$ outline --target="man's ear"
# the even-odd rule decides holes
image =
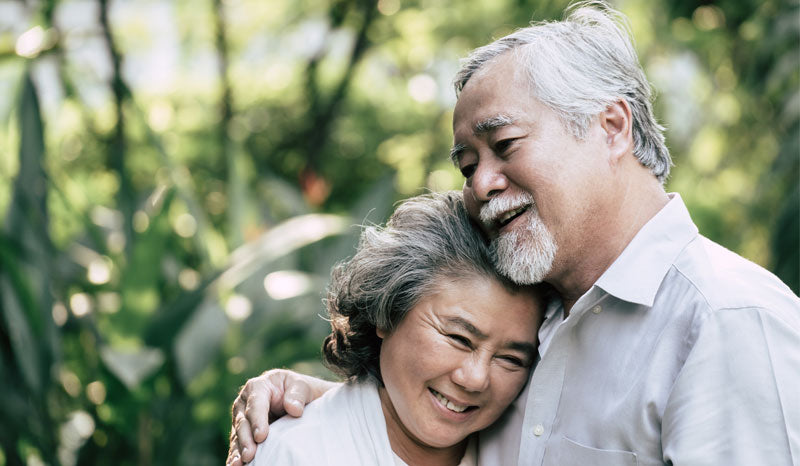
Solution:
[[[613,160],[618,161],[633,150],[632,121],[632,117],[630,108],[627,102],[621,99],[608,106],[604,112],[600,113],[599,118],[599,122],[604,131],[606,138],[606,142]]]
[[[387,333],[386,331],[376,327],[376,335],[381,339],[385,339],[386,335],[387,337]]]

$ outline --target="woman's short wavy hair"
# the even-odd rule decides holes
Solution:
[[[391,333],[421,298],[434,291],[441,280],[461,280],[474,277],[491,277],[513,292],[521,288],[495,271],[488,246],[469,218],[460,192],[453,191],[418,196],[405,201],[397,208],[385,227],[368,226],[363,229],[356,254],[351,259],[334,266],[325,302],[333,330],[323,343],[324,362],[333,371],[351,381],[381,380],[379,361],[381,341],[376,332],[377,328]]]

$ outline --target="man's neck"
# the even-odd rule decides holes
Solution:
[[[597,281],[602,275],[616,260],[645,224],[657,214],[669,201],[667,194],[654,178],[652,183],[647,183],[643,186],[636,187],[629,185],[621,191],[618,200],[618,207],[603,222],[610,227],[597,229],[597,234],[585,245],[577,249],[584,254],[575,254],[571,256],[580,258],[572,264],[562,263],[554,265],[555,276],[545,278],[560,293],[564,307],[564,318],[568,317],[571,308]]]

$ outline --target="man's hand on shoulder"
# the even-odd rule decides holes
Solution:
[[[287,414],[296,417],[301,416],[305,405],[319,397],[336,384],[282,369],[273,369],[247,381],[241,390],[232,407],[232,416],[233,424],[231,432],[229,451],[225,465],[234,466],[241,466],[254,458],[257,444],[266,440],[269,428],[269,422]]]

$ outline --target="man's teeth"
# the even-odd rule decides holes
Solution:
[[[504,224],[510,220],[512,218],[518,215],[528,208],[526,207],[528,206],[522,206],[511,211],[507,212],[504,214],[499,218],[499,222],[500,224]]]
[[[460,413],[466,410],[468,406],[463,406],[454,404],[454,403],[445,397],[441,394],[433,390],[433,393],[443,406],[447,407],[450,410],[455,412]]]

